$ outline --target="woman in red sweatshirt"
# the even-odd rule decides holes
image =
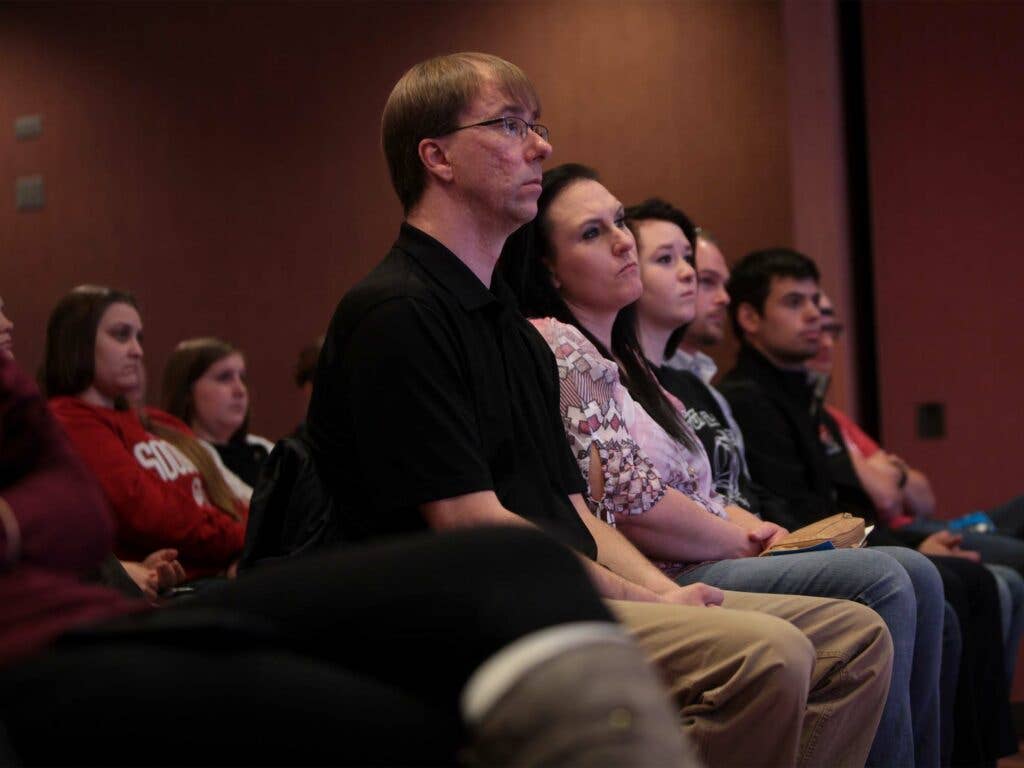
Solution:
[[[155,549],[175,547],[188,579],[228,572],[243,548],[247,506],[231,492],[216,465],[185,424],[161,410],[129,408],[129,400],[143,385],[142,321],[132,295],[96,286],[81,286],[63,298],[51,314],[47,329],[43,379],[51,408],[85,462],[98,477],[116,521],[115,554],[123,560],[142,560]]]

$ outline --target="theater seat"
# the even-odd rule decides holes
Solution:
[[[244,548],[240,563],[240,570],[298,555],[328,545],[340,543],[342,539],[338,514],[334,500],[322,481],[311,455],[310,447],[304,438],[292,436],[278,441],[265,463],[252,495]]]

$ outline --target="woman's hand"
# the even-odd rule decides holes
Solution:
[[[776,524],[765,521],[755,528],[748,530],[747,534],[750,541],[760,547],[756,554],[759,554],[777,543],[788,534],[788,530]]]
[[[122,561],[123,566],[128,574],[149,600],[155,601],[161,593],[178,585],[185,579],[185,571],[177,559],[178,553],[176,549],[168,548],[155,551],[145,558],[142,562]]]

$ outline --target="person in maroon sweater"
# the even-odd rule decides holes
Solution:
[[[323,554],[254,572],[161,608],[80,579],[108,554],[114,532],[101,488],[66,439],[35,387],[7,355],[0,354],[0,760],[23,765],[266,764],[452,765],[469,742],[483,764],[537,763],[690,764],[665,694],[639,652],[612,622],[576,559],[538,533],[498,528],[419,538]],[[462,571],[487,561],[491,579],[464,580]]]
[[[0,666],[25,655],[74,626],[131,613],[145,607],[143,602],[130,601],[106,587],[84,584],[80,578],[93,570],[110,551],[113,529],[100,488],[68,444],[36,390],[9,357],[0,356],[0,577]]]
[[[213,459],[197,441],[188,426],[161,410],[130,408],[128,399],[140,386],[143,378],[142,321],[132,295],[95,286],[84,286],[71,291],[55,307],[48,322],[43,377],[51,408],[72,442],[103,488],[116,522],[114,551],[121,560],[142,561],[156,549],[175,548],[187,579],[228,573],[242,550],[248,505],[233,494]]]

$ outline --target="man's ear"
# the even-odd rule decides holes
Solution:
[[[432,175],[440,181],[449,182],[453,179],[453,170],[445,148],[434,138],[425,138],[418,144],[418,152],[420,159],[427,173]]]
[[[756,334],[759,329],[761,321],[760,313],[751,304],[743,301],[737,308],[737,322],[746,335]]]

